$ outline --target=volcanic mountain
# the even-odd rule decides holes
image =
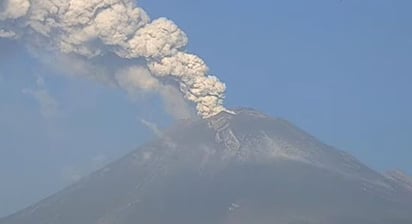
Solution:
[[[223,112],[209,119],[187,120],[164,132],[162,136],[56,194],[15,214],[0,220],[0,224],[201,224],[372,224],[412,224],[412,182],[406,175],[396,172],[384,175],[369,168],[347,153],[326,145],[284,120],[271,118],[254,110],[242,109],[233,114]]]

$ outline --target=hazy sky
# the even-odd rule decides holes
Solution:
[[[412,26],[411,1],[364,0],[282,1],[264,0],[256,2],[227,0],[192,1],[186,0],[143,0],[139,2],[153,18],[164,16],[174,20],[190,37],[189,50],[201,56],[209,65],[213,73],[226,82],[228,88],[226,105],[230,107],[252,107],[272,116],[285,118],[327,143],[350,152],[370,166],[380,171],[400,168],[412,175],[412,87]],[[154,96],[143,99],[130,99],[126,93],[88,81],[65,77],[44,66],[23,47],[15,42],[0,40],[0,216],[8,214],[40,199],[70,183],[79,177],[124,154],[148,140],[152,134],[142,123],[141,118],[164,126],[171,122]]]

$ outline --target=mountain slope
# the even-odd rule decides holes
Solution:
[[[271,118],[252,110],[238,110],[236,115],[222,113],[207,120],[184,121],[164,133],[162,137],[146,145],[84,179],[78,183],[32,206],[0,221],[1,224],[133,224],[137,223],[154,224],[210,224],[251,223],[262,224],[266,223],[293,224],[368,224],[401,224],[412,223],[412,193],[392,178],[386,177],[370,169],[348,154],[325,145],[284,120]]]

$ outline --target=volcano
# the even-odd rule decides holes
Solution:
[[[79,181],[79,182],[36,204],[8,217],[1,219],[0,224],[201,224],[386,224],[412,224],[412,180],[398,171],[384,175],[369,168],[347,153],[324,144],[285,120],[272,118],[254,110],[248,109],[240,109],[234,114],[223,112],[209,119],[184,120],[163,133],[160,137]]]

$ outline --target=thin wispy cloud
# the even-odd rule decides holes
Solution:
[[[55,118],[59,113],[59,104],[57,100],[52,96],[46,87],[44,79],[42,77],[38,77],[36,81],[36,87],[32,89],[27,88],[22,90],[23,93],[27,95],[32,97],[38,104],[40,108],[40,112],[43,117],[47,119]]]
[[[148,121],[144,119],[140,119],[140,122],[146,127],[154,134],[158,137],[163,137],[163,133],[158,127],[155,123]]]

